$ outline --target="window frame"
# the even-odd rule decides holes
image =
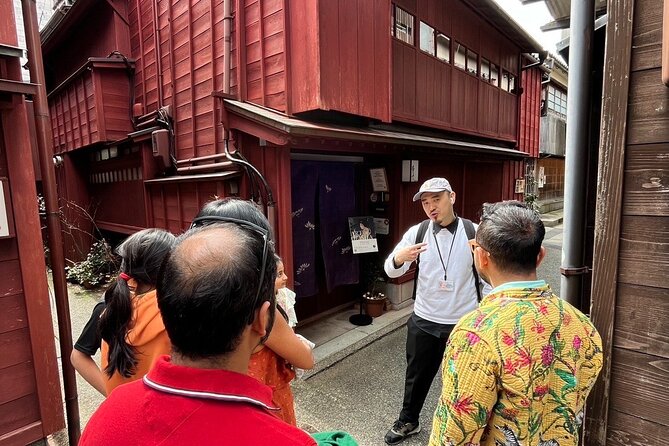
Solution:
[[[392,23],[392,27],[391,32],[392,37],[406,44],[411,46],[415,46],[416,42],[415,29],[416,15],[412,14],[406,10],[395,4],[393,4]],[[401,37],[398,33],[398,11],[402,12],[411,18],[411,26],[406,28],[408,29],[402,32],[410,38],[410,42]]]

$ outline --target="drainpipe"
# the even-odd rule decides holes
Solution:
[[[260,172],[250,163],[238,157],[235,157],[229,150],[229,129],[224,128],[223,132],[224,146],[224,152],[227,159],[232,162],[249,168],[249,175],[255,174],[261,180],[267,196],[266,211],[268,220],[272,229],[276,234],[276,214],[275,203],[270,186]],[[231,38],[231,26],[233,18],[231,12],[231,2],[234,0],[224,0],[223,6],[224,14],[224,26],[223,30],[224,34],[223,38],[224,42],[223,49],[224,55],[223,78],[223,91],[226,95],[230,95],[230,70]],[[241,6],[238,1],[236,5],[238,11]],[[238,91],[241,92],[241,81],[238,87]],[[241,30],[236,31],[241,33]]]
[[[230,77],[231,65],[230,61],[231,47],[231,27],[233,18],[231,12],[231,2],[234,0],[224,0],[223,5],[223,51],[224,55],[223,76],[223,91],[226,95],[230,93]],[[224,139],[228,140],[228,129],[224,128]],[[240,4],[237,4],[237,8],[239,8]],[[241,30],[237,30],[237,32],[241,32]]]
[[[583,275],[588,272],[588,267],[584,265],[585,259],[584,251],[586,216],[585,210],[586,204],[585,192],[587,185],[588,149],[588,128],[590,104],[591,58],[592,50],[594,22],[594,0],[571,1],[570,22],[570,59],[568,79],[569,90],[567,112],[565,171],[564,222],[564,241],[562,250],[561,283],[561,298],[580,308],[580,298],[582,293]]]
[[[71,326],[65,271],[65,263],[53,158],[53,138],[46,92],[43,59],[37,19],[37,12],[35,0],[21,0],[28,55],[28,60],[31,82],[39,87],[34,99],[34,109],[39,159],[46,209],[46,219],[58,323],[59,335],[69,444],[77,446],[80,436],[80,423],[75,373],[74,369],[69,359],[72,349]]]

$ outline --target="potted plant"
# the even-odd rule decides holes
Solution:
[[[366,314],[372,317],[378,317],[384,313],[386,306],[387,298],[383,292],[385,289],[386,277],[384,272],[380,265],[380,260],[377,255],[369,258],[363,265],[363,278],[367,291],[363,293],[363,300]]]

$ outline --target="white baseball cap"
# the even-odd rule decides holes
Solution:
[[[421,186],[419,190],[413,197],[413,202],[420,200],[422,194],[427,192],[434,193],[441,192],[445,191],[452,192],[451,184],[444,178],[439,177],[435,177],[428,180],[424,182]]]

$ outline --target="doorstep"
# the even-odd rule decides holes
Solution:
[[[365,326],[357,326],[349,322],[349,317],[360,312],[356,309],[348,309],[334,314],[301,327],[297,327],[296,332],[315,343],[314,353],[315,365],[313,369],[306,372],[303,379],[306,379],[326,369],[369,344],[403,326],[413,310],[413,304],[400,309],[387,311],[382,315],[373,319],[372,324]]]

